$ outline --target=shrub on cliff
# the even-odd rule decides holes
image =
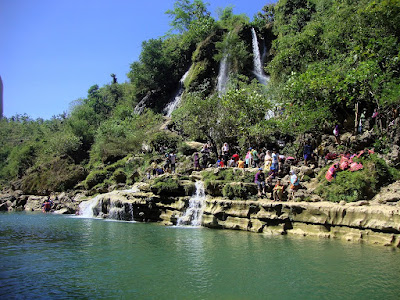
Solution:
[[[111,177],[111,180],[116,182],[117,183],[125,183],[127,179],[127,175],[126,174],[122,168],[116,170],[115,171]]]
[[[206,170],[201,172],[202,176],[203,176],[204,180],[215,181],[213,180],[228,182],[234,182],[253,183],[254,181],[255,172],[249,170],[243,169],[229,168],[226,168],[222,169],[215,169],[211,171]]]
[[[176,196],[184,195],[185,191],[179,180],[177,178],[165,177],[160,177],[155,179],[153,184],[151,187],[151,191],[155,194],[159,195]]]
[[[241,183],[232,183],[228,184],[225,184],[225,185],[222,190],[222,192],[223,196],[228,198],[231,199],[237,198],[246,199],[250,196],[250,194],[247,188]]]
[[[371,199],[379,192],[380,188],[391,183],[400,178],[399,171],[388,166],[383,159],[380,158],[376,155],[372,155],[358,160],[363,164],[364,168],[361,170],[353,172],[347,171],[342,171],[338,172],[336,178],[331,182],[326,181],[324,177],[327,168],[323,169],[320,174],[319,179],[321,183],[315,192],[325,200],[336,202],[343,201],[350,202]]]
[[[27,175],[23,177],[18,188],[29,194],[46,194],[53,191],[59,192],[71,189],[79,182],[85,178],[86,172],[82,166],[74,164],[72,158],[55,158],[55,159],[31,169]]]
[[[90,189],[102,182],[106,179],[108,174],[106,170],[94,170],[89,174],[85,180],[84,185],[86,189]]]

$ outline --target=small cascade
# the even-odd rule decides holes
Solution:
[[[79,204],[79,216],[85,218],[94,218],[94,210],[99,204],[99,202],[101,195],[97,195],[97,196],[87,201],[84,201]]]
[[[262,60],[259,49],[257,36],[255,31],[254,28],[251,28],[252,36],[253,56],[254,69],[253,72],[254,74],[257,78],[260,83],[266,86],[269,80],[269,77],[264,74]],[[264,47],[264,50],[265,54],[262,56],[266,55],[266,51],[265,51],[266,47]]]
[[[220,96],[224,94],[225,94],[229,75],[229,68],[228,55],[226,54],[225,53],[221,61],[220,62],[220,66],[219,70],[217,87],[218,93]]]
[[[189,206],[182,216],[178,218],[176,226],[188,225],[191,226],[201,226],[201,222],[205,203],[206,196],[205,195],[204,182],[198,180],[195,184],[196,190],[195,194],[189,199]]]
[[[86,201],[82,201],[79,205],[79,217],[88,218],[93,218],[100,217],[110,219],[123,220],[132,221],[134,215],[132,203],[122,202],[117,198],[111,199],[112,196],[115,195],[130,193],[137,193],[139,190],[137,186],[134,186],[130,189],[113,191],[109,193],[104,194],[100,194],[91,199]]]
[[[189,73],[190,67],[189,70],[184,74],[180,80],[179,84],[179,88],[172,101],[169,103],[167,105],[164,109],[164,112],[167,117],[171,117],[173,111],[177,108],[181,101],[182,96],[184,89],[184,82],[187,77]]]

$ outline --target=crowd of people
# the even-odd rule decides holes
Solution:
[[[266,185],[271,186],[275,184],[272,190],[272,197],[274,201],[283,199],[284,186],[280,177],[290,174],[290,191],[289,196],[292,196],[299,186],[299,180],[294,171],[290,171],[290,167],[295,163],[295,158],[279,154],[276,148],[270,150],[262,149],[259,151],[255,148],[250,147],[242,158],[236,151],[232,156],[228,144],[224,143],[221,149],[220,154],[215,164],[211,164],[210,156],[211,148],[209,144],[204,144],[200,152],[196,152],[193,156],[194,162],[194,169],[199,171],[208,167],[227,168],[258,168],[254,181],[257,185],[258,189],[258,196],[262,197],[266,195]],[[314,157],[312,145],[309,140],[304,147],[304,158],[306,164]]]

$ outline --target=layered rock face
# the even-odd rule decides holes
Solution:
[[[229,201],[221,199],[214,199],[207,202],[203,217],[203,225],[207,227],[244,230],[269,234],[281,234],[311,236],[315,236],[327,238],[337,238],[350,241],[364,241],[369,243],[400,247],[400,206],[364,205],[368,202],[360,202],[343,205],[327,202],[310,203],[306,202],[239,201]]]
[[[382,245],[400,248],[400,204],[398,200],[399,183],[395,183],[384,190],[381,195],[377,195],[373,201],[361,201],[352,203],[310,202],[274,202],[266,199],[252,200],[239,200],[207,196],[203,209],[202,226],[213,228],[242,230],[271,235],[306,236],[313,236]],[[89,200],[82,194],[78,193],[71,195],[61,194],[54,197],[53,201],[56,212],[61,213],[82,213],[83,207],[90,211],[91,216],[141,222],[159,222],[165,225],[175,225],[178,218],[182,216],[188,206],[190,197],[184,193],[168,196],[155,194],[149,185],[143,184],[136,190],[115,191],[99,195]],[[13,210],[17,209],[31,211],[40,210],[44,197],[28,196],[16,193],[12,195],[1,195],[0,210]]]

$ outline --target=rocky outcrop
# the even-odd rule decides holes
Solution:
[[[378,203],[383,204],[395,202],[399,202],[400,200],[400,181],[398,181],[394,183],[382,188],[379,194],[378,194],[372,199],[372,203]]]
[[[249,200],[241,200],[218,197],[208,197],[205,202],[202,221],[203,226],[211,228],[242,230],[271,235],[306,236],[313,236],[382,245],[400,248],[400,203],[399,199],[400,181],[385,188],[371,201],[361,201],[352,203],[314,202],[275,202],[267,199]],[[84,201],[90,200],[90,211],[94,217],[109,218],[124,220],[133,220],[141,222],[159,222],[166,225],[175,225],[178,218],[182,216],[188,206],[190,196],[183,192],[178,195],[155,194],[148,184],[141,183],[136,185],[136,189],[115,191],[99,195],[93,198],[88,198],[82,191],[69,194],[64,193],[50,196],[54,203],[54,209],[59,213],[72,213],[79,212],[79,204]],[[41,209],[41,205],[47,197],[22,195],[21,192],[16,191],[10,194],[0,195],[0,210],[19,210],[36,211]],[[193,186],[191,181],[182,181],[185,186]]]

